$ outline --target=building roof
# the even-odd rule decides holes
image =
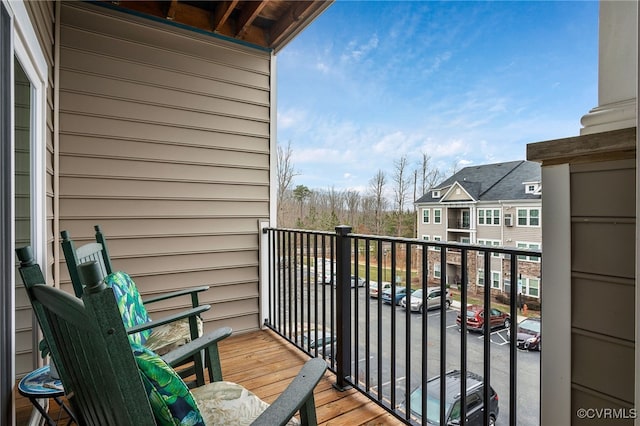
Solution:
[[[541,183],[541,169],[539,163],[521,160],[517,161],[466,167],[432,188],[415,202],[416,204],[429,203],[446,203],[446,192],[457,183],[476,201],[520,200],[541,199],[541,191],[530,193],[525,193],[525,183]],[[433,190],[440,190],[441,196],[437,198],[433,197]]]

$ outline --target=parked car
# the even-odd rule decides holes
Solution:
[[[385,290],[390,289],[392,284],[389,282],[382,282],[380,285],[380,289],[378,283],[374,281],[370,281],[370,289],[369,293],[370,297],[374,298],[378,297],[380,292]]]
[[[522,349],[531,350],[536,350],[541,351],[541,322],[540,318],[532,317],[522,320],[517,327],[517,347]],[[507,337],[510,341],[510,329],[507,333]]]
[[[395,286],[395,299],[393,300],[393,304],[398,305],[403,298],[407,295],[407,288],[402,286]],[[388,288],[382,292],[381,298],[384,303],[392,304],[392,289]]]
[[[357,281],[355,275],[351,275],[351,280],[350,287],[353,288],[356,286],[356,281],[358,287],[364,287],[366,282],[365,281],[362,277],[358,277]],[[337,286],[337,282],[336,275],[333,275],[331,282],[335,288]]]
[[[441,304],[441,291],[440,287],[428,287],[427,292],[426,301],[427,305],[426,309],[440,308]],[[410,310],[413,312],[424,312],[423,299],[423,289],[419,289],[411,294],[410,301]],[[450,308],[452,301],[450,293],[447,289],[446,294],[445,302],[446,310]],[[407,305],[407,297],[404,297],[400,302],[400,306],[406,309]]]
[[[484,327],[484,308],[479,305],[468,305],[466,312],[467,318],[467,329],[469,330],[482,332]],[[510,324],[510,315],[495,308],[490,308],[490,329],[494,329],[500,327],[509,328]],[[456,321],[459,327],[461,324],[461,313],[458,314]]]
[[[324,261],[324,265],[319,262],[316,267],[316,271],[318,278],[319,282],[326,284],[330,284],[334,282],[334,278],[336,271],[336,265],[329,261]]]
[[[336,351],[335,345],[336,341],[336,336],[329,332],[324,330],[317,330],[317,341],[316,338],[316,330],[311,330],[302,334],[298,335],[296,340],[301,346],[303,348],[314,354],[317,346],[319,356],[325,355],[330,358]]]
[[[473,426],[482,426],[485,407],[483,399],[483,388],[484,382],[482,377],[474,373],[467,371],[466,376],[467,391],[466,396],[466,425]],[[454,370],[446,373],[445,377],[446,383],[446,391],[444,408],[446,421],[446,425],[460,424],[461,407],[460,402],[461,397],[460,392],[461,371]],[[440,425],[440,375],[428,380],[425,387],[427,391],[426,400],[426,419],[428,424]],[[409,397],[411,414],[421,421],[423,415],[422,410],[423,389],[421,385],[413,391]],[[498,396],[494,389],[490,386],[489,419],[489,425],[494,425],[498,416],[499,411]],[[406,402],[399,407],[406,410]]]

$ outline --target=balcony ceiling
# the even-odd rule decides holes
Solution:
[[[301,0],[223,1],[189,1],[185,0],[139,1],[134,0],[109,2],[116,7],[185,25],[240,41],[250,45],[268,49],[278,50],[282,47],[331,4],[332,0],[315,0],[305,1]]]

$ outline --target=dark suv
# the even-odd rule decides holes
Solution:
[[[483,378],[477,374],[467,371],[466,380],[467,391],[466,402],[466,425],[472,426],[476,425],[482,426],[485,407],[483,395]],[[446,373],[446,387],[445,416],[447,425],[454,425],[459,424],[461,411],[460,402],[460,387],[461,371],[455,370]],[[427,393],[426,401],[427,415],[427,424],[440,425],[440,406],[439,402],[440,396],[440,375],[427,381],[426,385]],[[419,387],[410,394],[410,404],[411,414],[420,421],[422,414],[423,387]],[[498,401],[498,396],[494,389],[490,387],[489,418],[489,424],[494,425],[499,412]]]

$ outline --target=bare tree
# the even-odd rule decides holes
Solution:
[[[295,200],[299,203],[300,212],[298,224],[302,225],[304,221],[303,209],[304,201],[310,197],[311,193],[310,189],[304,185],[297,185],[293,191],[293,196]]]
[[[406,155],[394,161],[394,172],[393,176],[394,188],[394,200],[398,215],[398,222],[397,235],[402,235],[402,215],[404,211],[405,204],[410,183],[409,173],[407,169],[408,161]]]
[[[380,169],[369,182],[369,190],[371,193],[374,201],[375,219],[375,235],[381,235],[382,223],[382,215],[385,207],[386,201],[384,197],[384,188],[386,184],[386,174]]]
[[[360,203],[360,195],[358,191],[352,190],[348,190],[345,195],[349,218],[349,225],[355,229],[357,225],[358,210]]]
[[[436,185],[443,179],[443,175],[441,171],[433,166],[431,162],[431,158],[426,152],[422,152],[422,158],[420,166],[421,180],[421,192],[420,196],[425,194],[428,190]]]
[[[413,217],[414,215],[413,225],[412,236],[417,237],[417,207],[415,203],[418,197],[417,192],[418,170],[414,170],[413,183]]]
[[[461,164],[460,160],[455,160],[452,164],[450,169],[449,176],[452,176],[461,170]]]
[[[278,223],[282,223],[282,213],[284,206],[285,197],[292,183],[294,177],[299,174],[295,171],[293,163],[291,158],[292,154],[291,142],[289,141],[285,149],[280,146],[277,147],[277,192],[278,214]]]

